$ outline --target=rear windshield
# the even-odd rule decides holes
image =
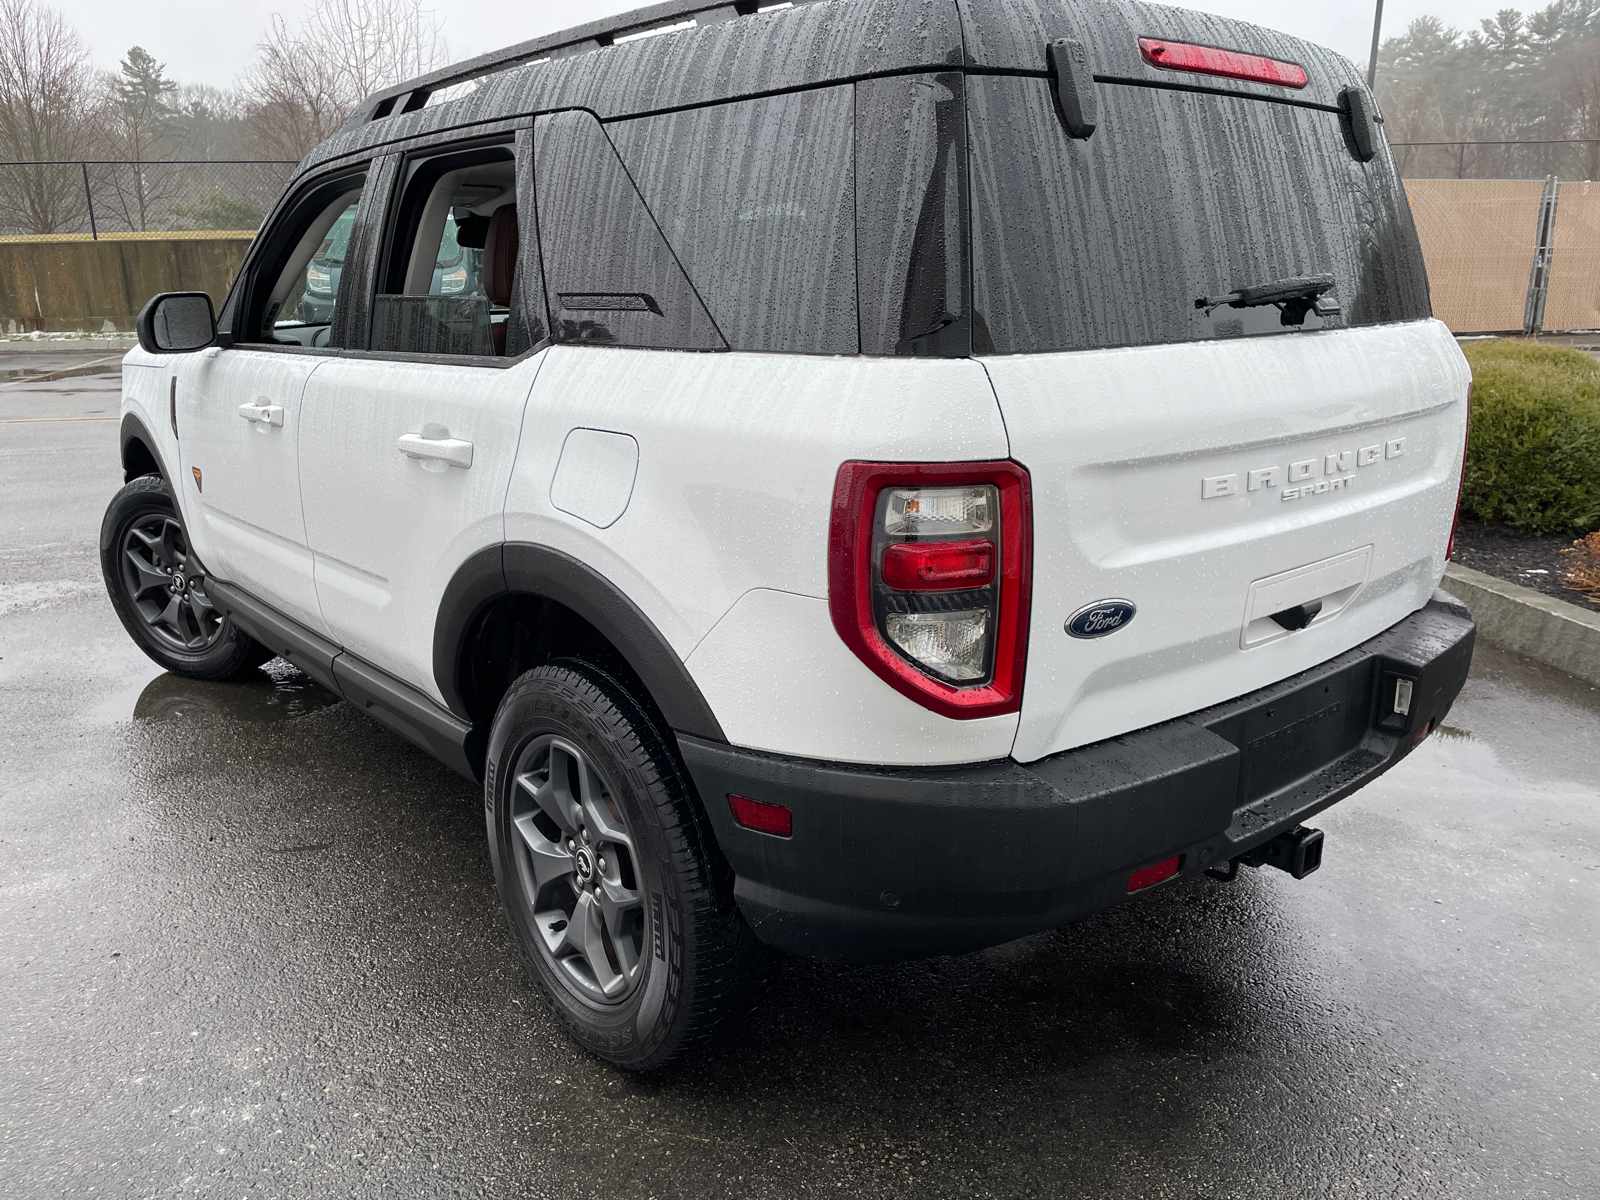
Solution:
[[[969,75],[967,83],[972,184],[974,352],[1006,354],[1154,344],[1296,332],[1427,318],[1431,310],[1422,258],[1406,201],[1386,152],[1364,165],[1351,154],[1339,114],[1281,103],[1139,86],[1099,85],[1099,127],[1087,141],[1069,138],[1055,115],[1048,79]],[[1283,324],[1295,307],[1196,306],[1244,288],[1319,274],[1334,278],[1322,315],[1310,310],[1300,324]]]

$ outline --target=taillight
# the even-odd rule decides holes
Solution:
[[[1464,481],[1468,450],[1470,442],[1470,405],[1474,384],[1469,382],[1463,442],[1463,451],[1458,482],[1458,492],[1445,559],[1449,562],[1453,557],[1454,547],[1459,521],[1461,502],[1464,490]]]
[[[1154,38],[1139,38],[1141,53],[1146,62],[1161,68],[1237,79],[1298,89],[1306,87],[1308,74],[1299,65],[1261,56],[1211,47]]]
[[[1031,562],[1031,513],[1027,472],[1013,462],[906,464],[849,462],[837,474],[830,533],[830,610],[838,634],[871,669],[897,690],[946,717],[975,718],[1019,710],[1026,650]]]

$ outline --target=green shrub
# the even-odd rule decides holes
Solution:
[[[1527,533],[1586,532],[1600,524],[1600,364],[1583,352],[1509,339],[1463,344],[1474,377],[1469,444],[1462,500],[1462,515],[1481,520],[1502,522]]]

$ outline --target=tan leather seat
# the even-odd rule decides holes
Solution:
[[[515,269],[519,248],[519,234],[515,204],[505,204],[496,209],[491,215],[485,238],[483,265],[483,285],[485,293],[493,306],[509,306]],[[505,355],[507,323],[502,321],[490,325],[496,354]]]

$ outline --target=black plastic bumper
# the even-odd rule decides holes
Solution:
[[[950,768],[873,768],[779,757],[679,735],[682,752],[737,880],[736,895],[742,911],[763,941],[793,953],[839,961],[890,961],[973,950],[1066,923],[1127,899],[1130,873],[1181,854],[1183,875],[1233,859],[1343,798],[1400,761],[1448,712],[1467,676],[1476,630],[1470,614],[1453,596],[1437,591],[1428,605],[1361,646],[1287,680],[1182,718],[1024,765],[1011,760]],[[745,829],[732,821],[728,793],[790,807],[793,835],[783,839]],[[1409,715],[1393,714],[1397,679],[1413,683]]]

